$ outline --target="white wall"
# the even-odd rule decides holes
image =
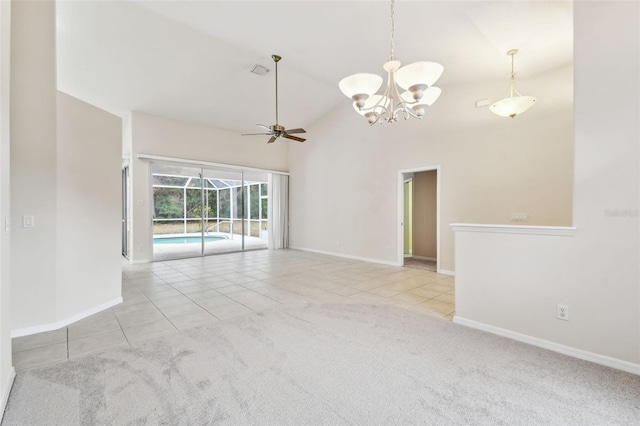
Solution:
[[[10,50],[11,28],[11,2],[0,2],[0,412],[3,413],[15,375],[12,363],[10,328],[10,233],[5,230],[5,220],[10,218],[10,77]]]
[[[120,167],[122,148],[122,125],[120,119],[56,91],[55,2],[51,1],[13,2],[12,15],[11,82],[11,212],[13,220],[11,244],[11,328],[13,337],[58,328],[121,301],[121,265],[119,261],[120,191]],[[22,228],[23,215],[34,215],[35,228]]]
[[[12,329],[52,322],[56,317],[56,202],[57,158],[56,145],[56,95],[55,22],[55,3],[51,1],[19,1],[12,4],[11,67],[11,212],[12,220],[11,261]],[[22,228],[23,215],[32,215],[35,219],[35,228]]]
[[[567,66],[534,77],[517,81],[520,92],[537,96],[538,102],[530,111],[514,119],[495,116],[487,108],[475,109],[474,101],[488,97],[501,98],[507,87],[507,79],[455,87],[444,87],[442,96],[431,108],[424,119],[370,127],[362,117],[355,113],[348,99],[329,115],[309,127],[307,143],[290,146],[290,212],[291,246],[397,263],[397,229],[398,171],[441,165],[441,269],[454,270],[453,233],[448,224],[456,222],[509,223],[512,212],[528,212],[530,225],[567,225],[571,223],[572,200],[573,152],[572,66]]]
[[[101,305],[118,303],[121,295],[121,178],[122,119],[63,93],[58,92],[57,105],[57,234],[56,315],[58,319],[68,318]]]
[[[131,118],[132,135],[131,162],[132,207],[132,225],[130,258],[132,262],[147,262],[153,260],[151,227],[152,215],[152,204],[150,184],[150,164],[148,160],[137,159],[138,154],[148,154],[160,156],[218,163],[280,171],[288,171],[287,141],[279,140],[271,144],[266,144],[266,139],[258,136],[243,137],[238,134],[211,127],[154,116],[134,111]]]
[[[567,347],[570,353],[640,374],[640,227],[638,213],[640,205],[640,96],[640,4],[636,2],[575,2],[574,8],[575,118],[575,156],[574,225],[577,229],[575,237],[560,237],[461,232],[456,237],[456,320],[505,333]],[[569,322],[555,319],[557,303],[569,305]],[[612,74],[612,63],[617,71],[611,84],[603,84],[603,76]],[[620,215],[612,216],[606,212],[617,210]]]

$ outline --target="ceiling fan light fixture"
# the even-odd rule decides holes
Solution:
[[[520,94],[515,85],[514,56],[518,53],[518,49],[512,49],[507,52],[507,55],[511,56],[511,72],[509,75],[510,83],[509,90],[505,98],[491,105],[489,109],[495,114],[500,116],[513,118],[520,114],[524,113],[536,103],[537,99],[531,96],[524,96]]]
[[[401,68],[401,62],[396,60],[394,52],[394,0],[391,0],[391,54],[389,60],[382,66],[388,75],[386,89],[382,95],[375,94],[382,84],[382,78],[375,74],[360,73],[352,75],[341,80],[338,85],[343,93],[354,101],[354,108],[357,112],[365,117],[370,124],[386,122],[391,123],[395,122],[402,118],[406,120],[410,118],[422,118],[428,107],[439,97],[440,91],[436,96],[432,94],[428,101],[423,100],[427,93],[442,74],[445,67],[438,63],[425,61],[413,63]],[[406,90],[411,96],[402,96],[400,89]]]

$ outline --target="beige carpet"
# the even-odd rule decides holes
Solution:
[[[311,305],[282,307],[161,338],[129,348],[110,351],[19,374],[12,390],[3,425],[111,425],[140,424],[187,425],[221,424],[228,425],[289,425],[530,424],[595,425],[640,424],[640,377],[585,362],[453,324],[444,320],[391,306],[347,305]]]

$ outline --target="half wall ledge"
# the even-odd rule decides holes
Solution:
[[[454,223],[449,225],[456,232],[473,232],[494,233],[517,234],[540,235],[563,236],[575,236],[577,228],[573,227],[541,226],[504,225],[492,224],[480,224],[458,223]]]

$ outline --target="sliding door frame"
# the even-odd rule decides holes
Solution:
[[[201,244],[199,257],[221,254],[225,254],[268,249],[269,248],[246,248],[245,239],[246,234],[245,219],[248,223],[250,228],[251,218],[245,218],[247,212],[245,204],[250,202],[244,198],[249,196],[250,189],[245,187],[245,173],[259,173],[289,175],[287,172],[225,164],[143,154],[139,154],[137,158],[150,160],[149,175],[149,181],[151,220],[149,224],[150,230],[150,242],[152,261],[165,261],[154,259],[153,226],[154,207],[153,186],[153,163],[169,164],[199,169],[200,187],[200,201],[201,211],[200,218],[201,228],[200,232]],[[233,250],[221,253],[206,253],[205,247],[205,214],[204,210],[205,204],[205,170],[214,171],[228,171],[240,174],[240,181],[241,203],[236,208],[240,210],[241,232],[242,237],[240,250]],[[261,189],[262,182],[258,187],[259,206],[258,217],[259,228],[258,237],[262,232],[262,210],[259,203],[268,201],[262,199]],[[268,181],[263,183],[268,187],[267,197],[271,197],[271,189]],[[230,208],[230,219],[233,224],[234,218],[233,209]],[[220,205],[219,200],[215,209],[218,218]],[[233,197],[233,188],[229,188],[230,194],[230,201]],[[179,256],[171,259],[187,258],[192,256],[181,257]],[[268,221],[271,217],[270,210],[267,216]]]

